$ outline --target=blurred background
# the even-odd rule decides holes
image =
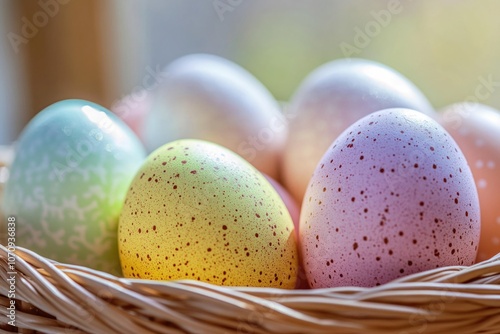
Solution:
[[[500,109],[500,2],[492,0],[478,2],[470,0],[413,1],[409,0],[363,1],[319,0],[314,1],[254,0],[105,0],[0,0],[0,145],[11,143],[18,135],[23,126],[41,109],[61,99],[78,98],[94,101],[109,108],[125,95],[152,85],[156,74],[174,59],[186,54],[203,52],[223,56],[245,67],[266,85],[278,100],[286,101],[309,72],[321,64],[337,58],[352,57],[372,59],[389,65],[413,81],[437,108],[459,101],[475,100]]]

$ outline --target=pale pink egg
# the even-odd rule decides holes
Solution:
[[[480,229],[480,217],[478,197],[472,174],[463,154],[451,136],[435,121],[422,113],[406,109],[387,109],[369,115],[356,122],[340,135],[321,159],[309,183],[301,210],[300,225],[300,240],[304,265],[311,287],[317,288],[339,286],[376,286],[405,275],[448,265],[470,265],[474,263],[478,248]]]
[[[500,209],[499,200],[500,178],[500,111],[481,104],[460,103],[446,107],[439,113],[441,125],[451,134],[462,150],[468,162],[474,177],[478,192],[481,210],[481,235],[478,252],[477,261],[485,261],[500,252]]]
[[[134,132],[142,141],[144,137],[143,128],[146,117],[149,114],[152,102],[152,93],[148,90],[144,89],[125,96],[113,104],[110,109],[114,113],[122,119]]]

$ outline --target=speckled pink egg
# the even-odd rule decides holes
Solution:
[[[305,269],[311,287],[358,286],[368,287],[382,284],[405,275],[447,265],[472,265],[476,257],[480,231],[480,215],[477,191],[471,171],[459,147],[447,132],[435,121],[422,113],[407,109],[387,109],[370,114],[356,122],[338,137],[321,159],[310,181],[302,205],[300,223],[300,238]]]

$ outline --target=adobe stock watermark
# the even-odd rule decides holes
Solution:
[[[19,33],[11,32],[7,34],[8,39],[12,48],[17,55],[20,49],[20,45],[25,45],[29,43],[29,41],[36,37],[39,31],[49,23],[50,19],[55,17],[60,12],[60,6],[68,4],[71,0],[39,0],[38,3],[40,10],[36,11],[31,18],[24,16],[21,19],[21,27]]]
[[[144,69],[146,73],[143,78],[141,84],[134,86],[130,94],[125,94],[119,99],[114,101],[111,106],[111,109],[114,113],[123,118],[128,114],[132,112],[143,102],[148,98],[148,94],[155,90],[167,77],[167,73],[163,71],[159,64],[155,68],[148,66]]]
[[[15,256],[16,244],[16,219],[13,215],[7,218],[7,247],[8,253],[7,258],[8,270],[7,274],[9,278],[7,280],[8,291],[7,296],[9,300],[9,303],[7,307],[7,313],[6,315],[8,319],[7,324],[14,327],[16,326],[16,280],[17,274],[15,266],[16,260]]]
[[[400,0],[389,0],[387,4],[386,8],[378,11],[372,10],[369,15],[373,18],[364,25],[363,29],[358,26],[354,27],[354,36],[352,44],[343,41],[339,46],[344,57],[349,58],[354,55],[356,56],[360,54],[362,50],[369,46],[373,39],[377,37],[382,31],[385,28],[392,22],[394,16],[399,14],[403,11],[403,6]]]
[[[283,111],[281,117],[277,116],[273,116],[266,127],[261,128],[255,135],[250,135],[238,145],[236,152],[245,159],[250,162],[256,158],[259,151],[265,150],[269,145],[275,141],[276,137],[288,129],[287,125],[289,121],[294,119],[297,115],[294,111],[290,111],[286,105],[282,107]]]
[[[439,299],[429,304],[425,307],[421,308],[428,312],[421,314],[423,313],[416,313],[411,315],[408,320],[408,324],[413,328],[410,330],[404,330],[399,332],[399,334],[424,333],[427,329],[429,324],[437,320],[441,316],[445,313],[447,305],[452,303],[456,300],[456,296],[450,292],[449,285],[445,285],[440,292]],[[451,283],[452,284],[456,284],[455,278]]]
[[[105,308],[106,304],[112,300],[113,296],[110,291],[106,288],[102,288],[97,292],[96,296],[86,296],[79,302],[79,306],[74,311],[81,321],[89,324],[95,321],[96,317],[102,314],[106,311]],[[81,330],[76,327],[68,325],[64,329],[64,333],[70,334],[81,333]]]
[[[220,21],[223,22],[225,18],[224,16],[226,12],[233,12],[237,7],[243,3],[243,0],[214,0],[212,3],[214,9],[218,16]]]
[[[272,318],[274,314],[279,313],[280,303],[284,298],[284,296],[277,293],[273,293],[270,299],[265,301],[257,307],[256,307],[250,312],[246,314],[246,318],[240,319],[238,325],[237,330],[237,334],[246,334],[258,332],[262,332],[266,330],[266,320]]]
[[[453,110],[449,109],[444,112],[442,117],[443,121],[449,124],[454,129],[458,129],[464,120],[470,117],[470,116],[478,106],[478,103],[484,102],[491,97],[500,86],[500,81],[495,81],[492,74],[485,76],[478,76],[478,84],[475,88],[473,94],[466,97],[462,104]]]
[[[257,153],[266,149],[267,146],[274,142],[275,138],[280,132],[285,131],[286,127],[286,119],[282,119],[278,117],[273,117],[270,121],[268,126],[261,128],[257,134],[252,136],[248,136],[247,140],[240,143],[237,149],[237,153],[248,161],[252,161],[257,157]]]

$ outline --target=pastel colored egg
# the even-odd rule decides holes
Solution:
[[[144,89],[134,92],[123,97],[112,105],[110,110],[123,120],[138,137],[139,139],[144,140],[144,123],[150,111],[153,99],[153,88],[149,89]]]
[[[178,140],[164,145],[150,154],[131,184],[120,219],[119,228],[119,249],[123,272],[126,277],[166,280],[189,279],[198,280],[220,285],[294,288],[297,279],[298,255],[293,222],[283,201],[263,175],[242,158],[224,147],[201,140]]]
[[[358,286],[369,287],[385,283],[402,276],[444,266],[473,264],[477,254],[480,231],[480,213],[478,196],[471,171],[463,154],[454,140],[437,122],[422,113],[406,109],[387,109],[369,115],[354,123],[337,138],[321,159],[309,183],[301,210],[300,227],[300,241],[305,270],[311,287]]]
[[[439,113],[441,125],[451,134],[462,150],[472,171],[478,192],[481,211],[481,236],[479,245],[477,261],[485,261],[500,252],[500,210],[498,190],[500,189],[500,111],[482,104],[458,103],[445,108]]]
[[[145,150],[133,132],[117,117],[99,105],[84,100],[65,100],[51,105],[40,112],[24,129],[17,143],[15,157],[10,169],[10,176],[4,190],[4,215],[16,217],[16,245],[29,248],[39,254],[60,262],[75,264],[105,271],[117,275],[121,274],[117,244],[117,223],[129,185],[145,157]]]
[[[386,66],[376,62],[360,59],[343,59],[330,62],[321,66],[309,74],[294,94],[289,106],[289,135],[285,149],[282,166],[284,185],[299,203],[302,201],[309,180],[318,162],[331,144],[346,128],[361,118],[373,112],[388,108],[407,108],[416,110],[432,116],[435,112],[427,99],[416,86],[398,72]]]
[[[165,70],[166,75],[154,93],[152,109],[147,116],[143,131],[146,147],[150,152],[168,142],[179,139],[200,139],[216,143],[235,152],[244,158],[259,170],[277,179],[280,159],[288,132],[288,124],[282,113],[279,105],[267,89],[251,74],[233,62],[216,56],[204,54],[194,54],[179,58],[170,64]]]

